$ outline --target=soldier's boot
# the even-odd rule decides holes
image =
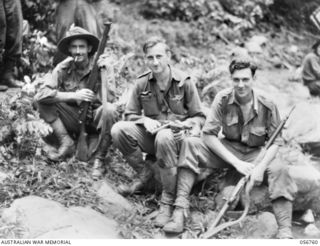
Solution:
[[[155,225],[158,227],[162,227],[167,224],[170,219],[172,215],[173,209],[173,205],[165,204],[161,203],[160,206],[159,212],[156,218],[155,219]]]
[[[2,73],[0,84],[3,86],[6,86],[12,88],[21,88],[24,84],[24,83],[16,79],[15,78],[14,74],[14,70],[16,66],[16,61],[10,60],[6,60],[4,66]]]
[[[92,178],[95,180],[99,180],[106,172],[107,171],[106,168],[105,158],[109,148],[110,147],[112,143],[111,136],[106,134],[101,141],[101,142],[95,155],[95,158],[93,166],[92,174]]]
[[[184,222],[187,212],[185,208],[178,207],[176,206],[173,213],[171,218],[169,222],[163,227],[163,230],[167,233],[182,233],[184,228]]]
[[[170,219],[172,215],[173,209],[173,204],[175,199],[176,189],[177,172],[177,168],[173,167],[175,168],[161,168],[159,169],[162,186],[162,193],[161,197],[159,213],[155,219],[155,225],[158,227],[162,227],[166,224],[167,224]]]
[[[125,157],[129,164],[137,173],[136,178],[134,178],[132,182],[129,184],[125,184],[119,185],[118,189],[117,189],[120,194],[125,196],[130,195],[140,190],[148,181],[153,175],[153,173],[151,169],[143,159],[142,152],[139,148],[136,151],[129,155]]]
[[[293,238],[292,231],[292,202],[284,198],[278,198],[272,202],[274,212],[278,226],[278,232],[276,236],[276,238],[281,239],[291,239]]]
[[[55,135],[56,135],[59,141],[60,145],[57,151],[52,151],[48,153],[49,160],[50,159],[54,161],[57,161],[73,154],[75,150],[75,147],[74,142],[69,135],[65,127],[59,117],[53,122],[52,121],[51,126]]]
[[[168,233],[179,233],[183,232],[184,226],[184,221],[189,209],[189,196],[194,183],[196,179],[196,175],[192,170],[184,168],[180,168],[178,172],[177,189],[177,196],[174,206],[175,204],[175,209],[172,216],[170,220],[163,228],[164,231]]]

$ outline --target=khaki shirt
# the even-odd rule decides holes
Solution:
[[[303,62],[302,78],[304,83],[307,84],[314,81],[320,80],[320,57],[313,52],[310,52],[305,58]]]
[[[278,110],[275,104],[253,91],[253,105],[249,114],[249,118],[247,122],[244,121],[240,106],[235,97],[235,93],[233,89],[225,89],[217,94],[211,107],[210,112],[203,128],[203,133],[209,135],[217,135],[222,127],[222,132],[227,140],[239,143],[245,148],[248,147],[248,150],[253,147],[263,146],[273,133],[281,122]],[[282,144],[282,140],[279,136],[274,143],[278,145]]]
[[[77,69],[74,64],[73,60],[67,58],[56,66],[51,75],[47,77],[46,81],[39,90],[35,96],[35,100],[45,103],[50,103],[56,95],[58,91],[63,92],[74,92],[80,89],[87,88],[88,84],[89,77],[93,66],[93,62],[94,61],[90,60],[89,66],[82,70]],[[113,102],[115,98],[115,85],[109,81],[107,81],[108,85],[107,98],[109,102]],[[96,90],[97,100],[94,104],[101,105],[101,77],[99,71],[98,77],[98,81],[96,84]]]
[[[125,118],[131,120],[137,120],[143,122],[143,117],[146,116],[158,120],[184,120],[191,117],[197,117],[203,126],[205,117],[201,107],[201,103],[196,86],[191,80],[189,76],[185,74],[181,71],[171,67],[171,79],[165,91],[161,91],[151,71],[149,71],[139,76],[135,84],[125,110]]]

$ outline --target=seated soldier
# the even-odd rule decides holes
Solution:
[[[319,96],[320,94],[320,40],[318,40],[312,47],[312,52],[309,53],[305,58],[303,62],[302,78],[303,80],[304,85],[308,87],[309,91],[312,96]]]
[[[110,103],[107,104],[107,113],[103,116],[101,83],[108,83],[108,81],[101,81],[101,75],[98,76],[99,80],[97,83],[97,92],[87,89],[89,76],[93,65],[93,56],[97,49],[99,44],[99,39],[85,30],[79,27],[72,27],[64,38],[59,42],[58,47],[59,51],[69,56],[55,67],[50,78],[38,92],[35,96],[38,106],[40,117],[42,118],[52,126],[54,133],[60,142],[60,146],[57,151],[51,151],[48,156],[52,160],[56,161],[74,153],[74,139],[70,135],[77,138],[79,134],[79,129],[80,103],[84,101],[91,102],[92,108],[92,112],[88,111],[88,128],[99,134],[99,138],[98,143],[94,151],[95,155],[93,177],[97,178],[101,176],[104,169],[104,159],[111,143],[111,138],[110,131],[112,126],[117,120],[117,112],[114,106]],[[98,61],[98,66],[100,67],[109,65],[105,55],[101,55]],[[112,85],[108,85],[107,100],[112,103],[114,92],[112,89]],[[103,121],[107,124],[105,133],[101,132]]]
[[[171,54],[169,48],[161,38],[153,37],[144,42],[143,49],[146,64],[149,70],[140,76],[135,83],[124,113],[126,121],[119,122],[114,125],[111,131],[112,137],[115,145],[122,153],[130,165],[134,168],[137,173],[137,177],[129,186],[123,185],[118,188],[119,193],[126,195],[131,194],[143,187],[152,175],[152,171],[143,159],[142,152],[155,156],[160,170],[161,181],[163,189],[161,199],[160,212],[155,222],[157,226],[162,226],[167,222],[171,215],[175,196],[176,182],[176,169],[179,151],[179,146],[175,140],[173,132],[169,129],[163,129],[153,134],[154,130],[160,127],[163,121],[171,121],[180,120],[181,124],[193,126],[190,134],[199,135],[201,127],[204,122],[205,118],[201,108],[201,104],[195,84],[188,75],[170,65],[170,60]]]
[[[268,150],[260,163],[253,164],[266,140],[273,134],[276,128],[281,123],[277,107],[271,102],[257,93],[252,87],[255,80],[256,68],[248,58],[234,58],[229,67],[234,87],[220,91],[215,98],[202,131],[202,138],[187,137],[182,144],[178,166],[177,191],[174,211],[171,220],[164,227],[164,232],[178,233],[183,231],[184,223],[184,215],[189,206],[189,194],[200,168],[233,168],[243,175],[251,174],[250,187],[257,183],[261,184],[265,171],[268,175],[269,190],[276,219],[279,226],[278,238],[292,238],[291,226],[292,204],[297,187],[293,183],[288,173],[288,168],[285,164],[273,161],[282,139],[278,137]],[[218,134],[221,129],[225,138],[219,139]]]

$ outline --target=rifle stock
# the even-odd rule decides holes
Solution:
[[[249,203],[248,205],[245,209],[245,210],[241,217],[235,221],[231,222],[228,222],[219,226],[218,225],[230,206],[236,199],[236,198],[242,191],[246,185],[250,177],[250,175],[249,175],[242,177],[237,184],[228,200],[227,199],[217,216],[207,231],[202,236],[202,238],[208,239],[213,237],[215,234],[224,229],[230,226],[240,222],[246,215],[249,209]],[[295,105],[289,112],[285,119],[281,121],[281,122],[272,135],[265,146],[262,149],[259,154],[254,161],[254,163],[258,163],[262,160],[265,155],[267,150],[271,146],[278,135],[279,135],[283,128],[285,124],[295,107]]]
[[[90,157],[90,155],[88,150],[89,148],[87,142],[86,121],[87,113],[91,102],[87,102],[83,101],[80,106],[81,110],[81,112],[79,120],[80,128],[80,132],[77,145],[76,157],[81,161],[87,161]],[[98,60],[100,56],[104,51],[107,41],[109,37],[109,33],[111,26],[112,22],[109,22],[104,24],[105,28],[104,29],[103,35],[98,47],[94,60],[93,66],[88,80],[88,86],[87,88],[93,91],[94,91],[98,79],[98,75],[99,69],[97,63]]]

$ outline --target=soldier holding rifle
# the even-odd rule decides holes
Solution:
[[[58,50],[69,56],[56,66],[44,85],[34,97],[37,102],[40,115],[43,119],[51,125],[54,133],[61,144],[57,150],[53,149],[49,154],[49,158],[55,161],[62,159],[74,153],[75,148],[74,141],[79,135],[79,119],[81,112],[80,103],[89,101],[91,105],[87,115],[87,122],[86,127],[89,132],[100,134],[98,146],[96,146],[94,157],[94,170],[93,175],[98,177],[102,174],[105,156],[111,143],[111,138],[110,131],[112,126],[117,120],[117,112],[115,108],[111,103],[114,99],[114,86],[107,81],[103,81],[102,77],[99,72],[95,87],[96,91],[88,89],[88,82],[90,74],[94,65],[93,58],[99,46],[99,39],[87,31],[79,27],[71,27],[66,36],[58,43]],[[108,101],[106,109],[102,108],[102,96],[101,83],[108,83],[107,97]],[[108,66],[108,57],[104,54],[99,57],[97,61],[98,68]],[[106,123],[106,130],[101,137],[101,130]]]
[[[169,223],[164,226],[164,231],[178,233],[183,231],[184,217],[189,206],[189,194],[197,176],[200,172],[200,168],[232,168],[242,175],[250,175],[249,187],[261,183],[265,173],[268,177],[269,192],[274,212],[279,228],[277,238],[292,238],[291,226],[292,208],[292,202],[297,189],[289,175],[287,165],[273,161],[279,146],[282,142],[279,136],[268,149],[260,162],[253,164],[262,147],[280,123],[280,119],[277,107],[270,101],[258,94],[252,87],[255,80],[256,67],[249,58],[236,58],[229,64],[229,69],[233,83],[233,87],[222,91],[218,93],[211,107],[209,115],[203,128],[201,138],[187,137],[182,144],[178,165],[177,194],[173,215]],[[224,138],[218,138],[218,134],[221,128]]]
[[[152,171],[143,158],[142,152],[149,154],[148,156],[155,156],[160,170],[161,181],[163,190],[161,197],[160,211],[155,221],[156,225],[161,227],[167,222],[171,215],[173,208],[173,204],[175,197],[177,164],[179,152],[179,146],[174,138],[179,134],[174,132],[169,128],[164,128],[158,131],[155,130],[160,127],[163,121],[177,121],[186,126],[193,126],[189,134],[199,135],[201,127],[205,121],[205,117],[202,111],[199,96],[195,84],[188,75],[170,65],[170,60],[171,54],[169,48],[163,39],[156,37],[152,37],[147,40],[143,46],[143,51],[145,55],[145,61],[149,70],[140,76],[135,83],[132,93],[128,101],[125,111],[125,115],[126,121],[119,122],[114,125],[111,131],[114,144],[120,149],[128,163],[137,171],[137,176],[130,185],[123,185],[118,189],[120,193],[126,195],[131,194],[143,187],[152,175]]]

